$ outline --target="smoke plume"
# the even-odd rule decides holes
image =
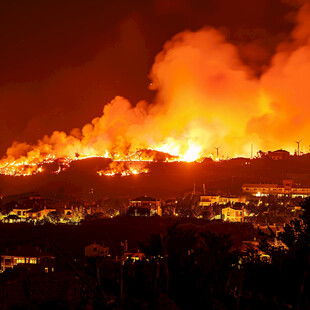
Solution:
[[[134,105],[120,95],[104,106],[103,115],[94,119],[81,129],[73,129],[70,134],[56,131],[50,136],[45,136],[35,145],[14,142],[1,162],[2,166],[11,161],[39,161],[49,157],[75,157],[77,153],[86,156],[109,156],[117,159],[121,159],[141,149],[152,149],[179,156],[185,160],[193,160],[215,152],[214,147],[222,145],[221,153],[230,156],[249,156],[251,143],[258,150],[284,148],[294,151],[294,140],[310,138],[309,106],[310,92],[309,82],[310,76],[310,5],[308,1],[301,6],[296,19],[296,26],[291,35],[290,40],[279,45],[270,65],[259,78],[240,60],[238,48],[227,41],[220,31],[210,28],[204,28],[196,32],[186,31],[178,34],[168,41],[156,58],[150,73],[151,88],[157,92],[156,100],[152,104],[142,101]]]

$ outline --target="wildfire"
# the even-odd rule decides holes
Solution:
[[[135,163],[129,162],[131,163],[121,162],[113,162],[109,165],[108,169],[104,170],[97,171],[97,173],[101,176],[105,175],[106,176],[113,176],[118,175],[124,177],[122,176],[127,176],[141,174],[150,172],[148,168],[145,168],[145,164],[143,163]]]
[[[37,164],[33,163],[13,163],[15,162],[8,164],[3,167],[0,168],[0,174],[15,176],[23,176],[34,175],[43,172],[43,168]]]
[[[166,144],[158,148],[158,151],[163,151],[174,155],[173,157],[169,159],[167,157],[166,161],[174,161],[191,162],[198,161],[201,157],[202,147],[194,143],[191,142],[193,141],[188,141],[188,145],[187,149],[183,155],[179,155],[182,154],[181,149],[180,151],[181,145],[174,143]]]
[[[144,167],[146,162],[189,162],[198,161],[199,156],[198,155],[201,148],[196,145],[190,145],[187,152],[183,156],[171,155],[166,152],[162,152],[158,150],[146,149],[142,149],[133,153],[122,156],[116,153],[112,159],[107,151],[103,156],[101,156],[86,154],[80,154],[76,153],[74,158],[66,157],[58,158],[54,156],[48,156],[45,158],[39,159],[23,158],[19,160],[15,160],[10,162],[6,162],[2,159],[2,166],[0,166],[0,174],[11,176],[26,176],[35,175],[47,171],[46,167],[52,164],[56,164],[57,170],[50,171],[51,173],[58,174],[68,169],[72,162],[85,159],[94,158],[109,158],[113,160],[110,166],[107,170],[101,170],[97,172],[100,175],[112,176],[117,175],[126,176],[144,173],[148,173],[149,169]],[[167,150],[167,145],[160,149]]]
[[[250,157],[252,144],[258,150],[285,148],[293,153],[295,139],[309,137],[310,127],[308,117],[310,110],[309,100],[310,44],[309,18],[310,14],[310,4],[306,3],[301,6],[296,18],[296,26],[289,40],[280,45],[270,62],[261,75],[255,75],[250,67],[243,63],[237,46],[227,41],[224,35],[215,29],[204,28],[195,32],[189,31],[182,32],[173,37],[156,57],[150,73],[150,88],[156,92],[156,97],[152,103],[141,101],[133,105],[123,97],[117,96],[110,102],[104,106],[102,115],[95,118],[81,128],[73,128],[70,134],[58,131],[53,132],[50,136],[46,135],[35,144],[14,142],[0,161],[0,174],[19,176],[33,175],[45,171],[45,166],[50,163],[58,163],[55,173],[59,173],[67,169],[73,161],[94,157],[108,158],[117,163],[105,171],[97,171],[101,175],[128,175],[147,172],[146,168],[131,167],[127,162],[137,162],[160,161],[165,162],[178,161],[193,162],[214,153],[213,145],[225,145],[221,150],[221,158],[238,156]]]

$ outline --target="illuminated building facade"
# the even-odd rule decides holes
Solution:
[[[244,208],[242,207],[237,207],[232,206],[228,207],[222,208],[222,218],[224,221],[239,222],[244,222]]]
[[[12,210],[14,214],[21,218],[27,218],[27,212],[31,210],[31,208],[13,208],[13,210]]]
[[[216,195],[204,195],[200,196],[199,206],[201,207],[205,207],[210,206],[216,204],[222,205],[227,203],[234,204],[239,202],[242,203],[246,202],[245,197],[231,197]]]
[[[129,202],[129,207],[140,211],[144,209],[144,210],[148,211],[150,216],[157,215],[161,216],[162,214],[161,201],[157,199],[150,197],[146,196],[142,196],[134,199]],[[138,215],[140,214],[135,214]]]
[[[15,250],[8,250],[4,253],[1,254],[1,272],[2,272],[8,269],[12,269],[16,267],[25,266],[30,267],[34,265],[39,265],[43,268],[45,272],[54,271],[54,265],[55,257],[50,253],[45,252],[41,251],[38,247],[34,247],[30,246],[31,247],[19,247]]]
[[[296,186],[292,180],[283,180],[283,183],[280,185],[272,183],[273,184],[245,184],[242,186],[242,190],[244,193],[251,194],[257,196],[265,196],[270,195],[283,196],[288,195],[293,197],[300,197],[304,198],[310,196],[310,187],[306,187]]]
[[[288,151],[280,149],[280,150],[273,151],[269,151],[268,153],[268,157],[271,159],[275,160],[279,160],[288,159],[290,155],[290,153]]]
[[[85,247],[85,256],[88,257],[104,256],[108,256],[109,254],[109,247],[107,247],[103,244],[104,245],[97,244],[95,241],[94,243],[89,245]]]

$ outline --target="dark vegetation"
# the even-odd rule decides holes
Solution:
[[[169,227],[177,224],[183,229],[195,229],[201,231],[208,230],[215,233],[230,234],[235,246],[239,246],[243,240],[251,239],[258,234],[250,224],[244,223],[238,223],[208,222],[203,220],[191,218],[183,218],[179,219],[173,218],[151,217],[137,217],[126,216],[109,219],[92,220],[81,225],[73,225],[61,224],[57,225],[49,224],[42,225],[24,224],[0,224],[0,245],[3,250],[8,246],[31,243],[34,242],[40,244],[48,242],[55,244],[61,249],[68,251],[73,255],[83,251],[85,246],[94,241],[105,241],[110,247],[113,255],[121,255],[121,241],[127,240],[130,248],[136,248],[142,243],[146,241],[150,234],[165,234]]]
[[[83,298],[79,307],[64,303],[64,301],[55,301],[54,307],[86,309],[90,307],[89,299],[92,300],[91,309],[245,309],[273,309],[277,310],[296,309],[310,309],[309,299],[310,285],[310,254],[309,250],[310,238],[310,198],[301,205],[305,211],[301,218],[293,220],[285,228],[284,232],[278,235],[257,233],[250,224],[214,222],[185,218],[180,220],[156,217],[149,218],[120,217],[112,219],[92,221],[79,226],[46,225],[38,226],[1,224],[0,237],[2,250],[8,245],[31,242],[48,245],[56,251],[60,270],[70,269],[87,287],[88,292]],[[101,258],[83,259],[83,247],[94,240],[107,242],[113,255],[122,255],[121,241],[128,240],[129,250],[135,251],[139,248],[146,256],[142,261],[134,262],[129,259],[125,262]],[[255,236],[260,240],[259,248],[239,251],[243,240],[253,240]],[[266,260],[262,259],[261,251],[270,257]],[[43,309],[47,304],[41,304],[35,309]],[[276,238],[280,246],[270,243]],[[123,285],[122,295],[120,289]]]
[[[217,231],[201,230],[194,227],[183,227],[175,225],[167,229],[166,234],[152,234],[141,246],[149,259],[136,264],[125,264],[126,282],[126,289],[125,304],[130,308],[135,307],[144,309],[142,301],[146,302],[149,309],[281,309],[310,309],[310,272],[310,199],[301,205],[305,211],[301,218],[293,220],[278,237],[273,234],[260,236],[259,249],[249,250],[243,253],[235,247],[231,235]],[[260,250],[269,256],[268,260],[263,260]],[[276,237],[278,245],[271,243]]]

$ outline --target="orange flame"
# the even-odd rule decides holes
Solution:
[[[115,161],[147,160],[178,161],[195,161],[215,152],[213,146],[222,145],[221,156],[249,156],[252,143],[256,150],[283,148],[294,151],[294,140],[310,138],[310,125],[308,118],[310,107],[308,103],[310,96],[308,82],[310,78],[310,3],[304,3],[297,16],[297,25],[291,35],[290,41],[281,44],[273,58],[270,65],[260,77],[254,76],[251,69],[241,62],[237,47],[227,41],[219,31],[208,28],[196,32],[186,31],[178,34],[165,44],[164,48],[156,57],[150,76],[152,80],[151,87],[157,94],[155,101],[151,104],[141,101],[134,106],[125,98],[118,96],[103,107],[103,115],[94,119],[81,129],[73,129],[70,134],[56,131],[50,136],[45,136],[34,145],[14,142],[0,162],[0,173],[11,175],[29,175],[42,172],[46,163],[64,157],[68,164],[75,160],[92,157],[108,157]]]
[[[101,177],[102,175],[109,176],[116,176],[114,175],[126,176],[135,175],[149,172],[149,168],[145,168],[145,164],[143,163],[135,163],[129,162],[131,163],[119,162],[111,162],[108,169],[104,170],[97,171],[97,172]]]

